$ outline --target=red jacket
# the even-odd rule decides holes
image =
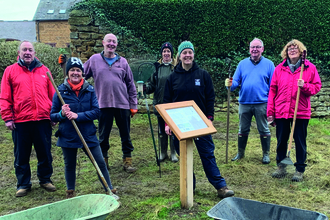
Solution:
[[[55,90],[46,73],[47,71],[50,72],[48,68],[44,66],[41,62],[35,59],[35,66],[31,71],[19,61],[16,63],[7,67],[3,75],[1,83],[0,105],[1,111],[1,117],[5,122],[13,120],[16,124],[18,122],[37,121],[46,119],[50,119],[50,113],[52,104],[52,100]]]
[[[300,77],[300,73],[301,67],[299,67],[293,74],[288,66],[286,60],[285,60],[276,67],[273,75],[270,87],[268,100],[267,111],[267,116],[275,116],[276,119],[282,118],[286,119],[293,118],[298,88],[297,81]],[[310,119],[311,115],[311,110],[310,97],[316,94],[320,91],[321,87],[321,81],[316,68],[309,60],[305,60],[305,65],[302,78],[304,81],[304,85],[301,89],[298,108],[297,113],[297,119]]]

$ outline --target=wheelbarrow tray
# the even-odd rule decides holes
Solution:
[[[0,220],[17,220],[21,219],[28,220],[82,220],[88,219],[99,220],[104,220],[109,214],[111,212],[117,209],[120,205],[118,201],[112,196],[103,194],[91,194],[87,195],[84,195],[44,205],[22,211],[0,217]]]
[[[222,200],[216,205],[207,212],[207,215],[215,219],[228,220],[283,220],[281,219],[290,220],[326,220],[329,218],[323,214],[316,212],[273,204],[268,203],[264,203],[257,201],[245,199],[234,197],[230,197]]]

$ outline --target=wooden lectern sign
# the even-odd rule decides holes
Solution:
[[[193,204],[193,138],[213,134],[217,132],[212,123],[203,113],[194,101],[185,101],[183,102],[179,102],[164,104],[160,104],[155,106],[155,107],[164,120],[178,139],[180,142],[180,197],[182,208],[191,208]]]

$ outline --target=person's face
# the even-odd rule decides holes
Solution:
[[[73,67],[69,69],[68,75],[69,79],[72,84],[79,84],[81,81],[83,77],[82,76],[83,73],[81,69],[77,67]]]
[[[104,52],[108,54],[109,53],[114,53],[116,50],[118,44],[117,39],[118,38],[114,35],[112,34],[107,34],[104,38],[104,40],[102,41],[104,48]]]
[[[299,47],[296,45],[292,45],[290,46],[289,46],[287,51],[288,55],[288,56],[290,59],[291,60],[297,60],[299,59],[301,54],[300,55]]]
[[[164,62],[169,62],[171,59],[171,52],[169,48],[164,48],[162,52],[162,57]]]
[[[29,42],[23,42],[20,47],[19,51],[18,52],[19,57],[23,60],[25,64],[30,65],[34,59],[35,57],[35,53],[33,45]]]
[[[264,47],[263,47],[261,42],[259,40],[256,40],[252,41],[250,45],[250,49],[249,51],[251,55],[251,58],[254,60],[259,60],[262,55],[263,51],[264,51]]]
[[[180,59],[184,65],[192,65],[194,58],[194,54],[193,50],[189,49],[185,49],[181,52],[180,57]]]

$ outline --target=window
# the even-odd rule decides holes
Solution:
[[[66,12],[66,10],[61,10],[60,9],[59,14],[65,14]]]
[[[47,14],[53,14],[54,12],[54,10],[48,10]]]

